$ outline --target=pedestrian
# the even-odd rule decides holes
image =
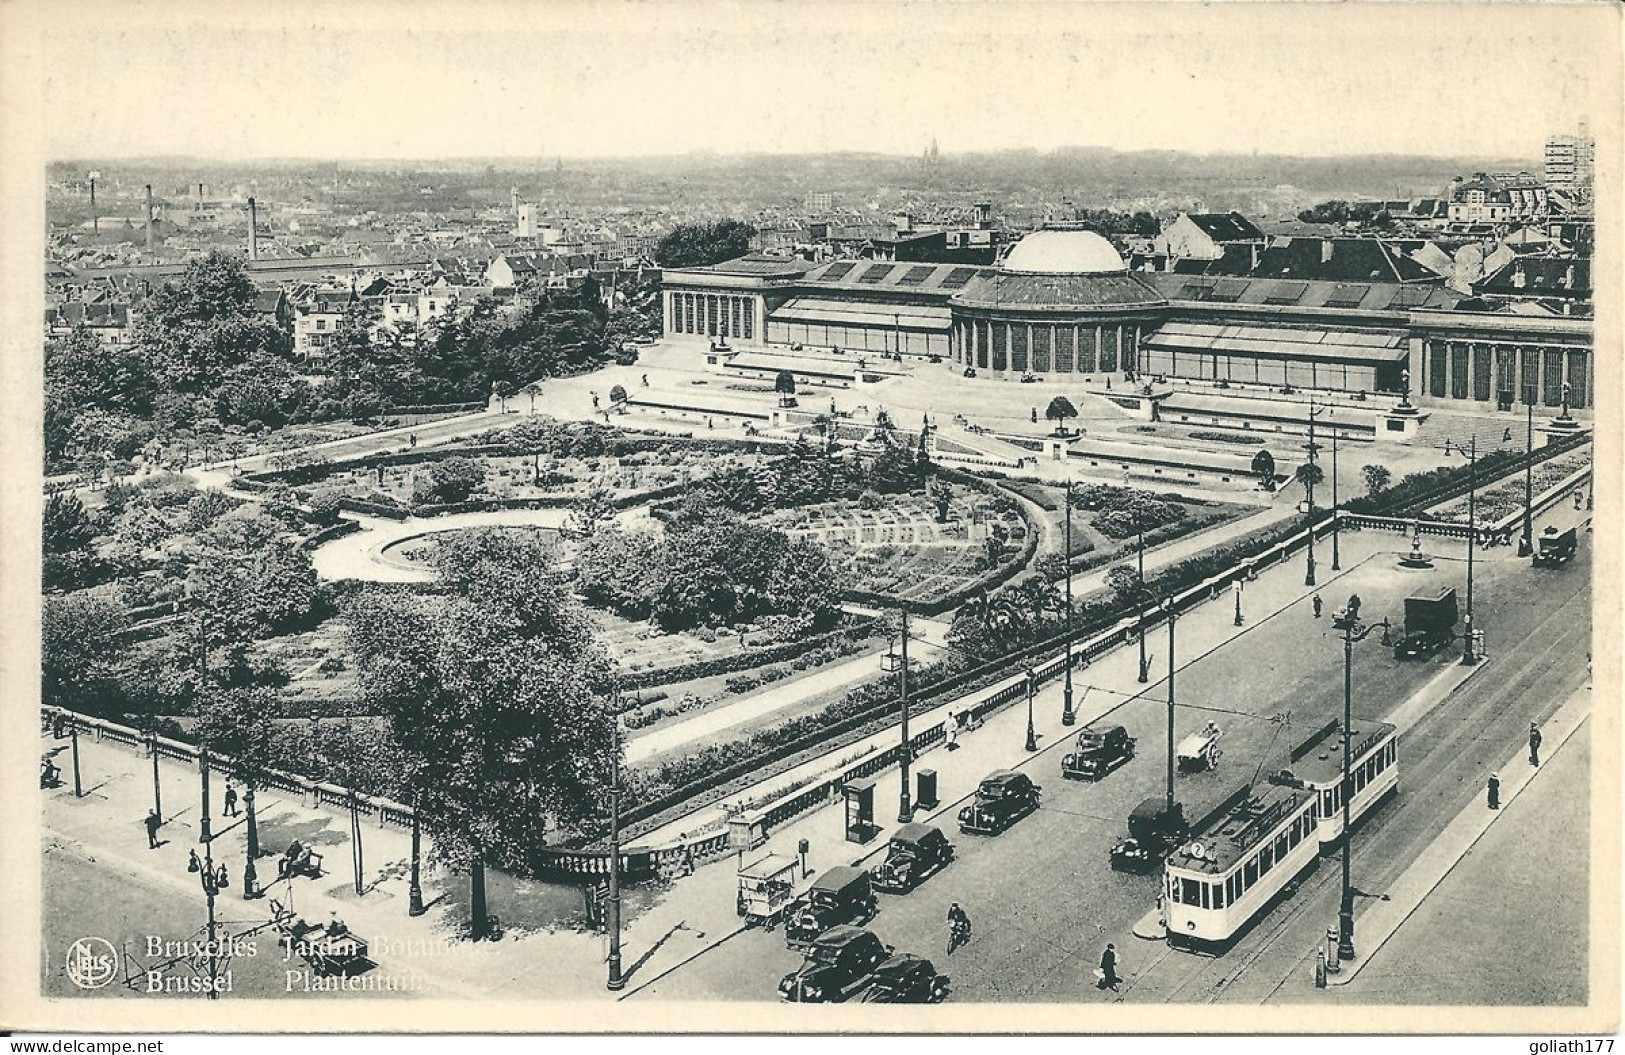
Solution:
[[[417,438],[415,432],[409,434],[409,447],[414,449],[417,445]]]
[[[1318,619],[1322,617],[1323,604],[1322,599],[1318,593],[1313,596],[1312,601],[1313,614],[1314,618]]]
[[[590,393],[592,401],[592,407],[596,410],[600,407],[600,399],[596,392]]]
[[[1106,379],[1106,387],[1107,391],[1112,391],[1112,379],[1108,376]]]
[[[951,752],[958,749],[957,740],[957,720],[951,714],[945,722],[945,739],[946,749]]]
[[[1502,442],[1510,442],[1513,440],[1511,427],[1504,428],[1502,439]]]
[[[228,781],[224,795],[223,816],[234,817],[238,815],[238,793],[233,784]]]
[[[1531,722],[1528,737],[1530,753],[1529,759],[1532,766],[1539,766],[1539,751],[1542,741],[1542,735],[1536,723]]]
[[[1487,801],[1489,810],[1498,810],[1500,806],[1500,783],[1497,775],[1493,773],[1489,776],[1487,784]]]
[[[1114,944],[1108,943],[1102,955],[1099,969],[1097,973],[1099,980],[1096,987],[1102,990],[1111,989],[1114,993],[1119,991],[1121,980],[1117,973],[1118,959]]]
[[[643,387],[648,387],[649,384],[647,374],[645,373],[641,375],[641,382]]]
[[[149,841],[149,849],[156,849],[159,845],[157,835],[162,823],[162,819],[157,810],[153,809],[149,812],[144,821]]]

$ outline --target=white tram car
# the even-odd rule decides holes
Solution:
[[[1165,873],[1166,938],[1171,946],[1200,950],[1221,950],[1289,886],[1318,863],[1320,842],[1316,837],[1320,798],[1308,789],[1266,784],[1261,789],[1244,788],[1213,814],[1217,819],[1201,826],[1195,835],[1167,858]]]
[[[1325,851],[1339,846],[1343,831],[1341,722],[1331,721],[1292,752],[1290,768],[1272,776],[1270,782],[1310,790],[1317,796],[1319,839]],[[1350,820],[1353,825],[1398,787],[1397,728],[1390,723],[1357,723],[1351,732],[1350,776],[1353,791],[1350,801]]]

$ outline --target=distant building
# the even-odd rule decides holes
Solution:
[[[1541,217],[1547,212],[1547,195],[1545,185],[1526,172],[1513,174],[1503,173],[1490,174],[1478,173],[1470,180],[1457,177],[1451,184],[1447,217],[1452,224],[1502,224]]]
[[[1545,183],[1554,187],[1589,189],[1593,184],[1595,165],[1595,143],[1583,121],[1578,135],[1558,135],[1549,137],[1545,142],[1544,171]]]
[[[823,216],[832,212],[834,208],[834,195],[829,192],[817,192],[807,194],[804,200],[804,209],[807,214],[813,216]]]
[[[347,313],[358,300],[353,288],[340,291],[324,290],[316,291],[309,301],[297,307],[294,322],[294,353],[302,360],[315,364],[325,360],[334,337],[340,328]]]
[[[1227,255],[1257,258],[1255,254],[1264,248],[1266,237],[1258,227],[1238,212],[1220,214],[1183,213],[1165,227],[1153,242],[1153,255],[1165,261],[1164,270],[1171,270],[1177,261],[1189,259],[1200,260],[1217,260]]]

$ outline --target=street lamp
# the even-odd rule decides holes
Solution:
[[[411,836],[411,848],[409,872],[409,916],[415,917],[423,915],[426,910],[423,900],[421,882],[421,832],[418,797],[415,790],[412,799]]]
[[[1332,512],[1333,523],[1332,542],[1332,571],[1341,571],[1339,546],[1338,491],[1338,438],[1339,430],[1334,422],[1331,429],[1332,439]],[[1314,528],[1311,524],[1311,535]]]
[[[610,792],[610,834],[608,920],[610,939],[606,988],[611,991],[621,991],[625,986],[626,980],[622,973],[619,861],[620,856],[619,807],[619,771],[621,760],[619,705],[618,686],[615,693],[615,711],[611,716],[614,739]]]
[[[1316,467],[1317,446],[1315,442],[1314,430],[1317,413],[1311,398],[1308,415],[1308,451],[1310,472],[1305,474],[1304,480],[1306,488],[1307,510],[1307,537],[1305,586],[1316,586],[1316,570],[1314,550],[1314,505],[1313,498],[1314,476],[1313,471]]]
[[[252,900],[264,893],[257,888],[257,870],[255,860],[258,855],[259,847],[255,798],[255,785],[251,774],[249,779],[245,780],[245,789],[243,798],[246,818],[245,860],[242,885],[242,896],[244,900]]]
[[[1232,584],[1232,591],[1234,598],[1234,626],[1239,627],[1243,626],[1242,598],[1244,583],[1242,579],[1238,578]]]
[[[1072,480],[1068,478],[1065,488],[1065,547],[1064,566],[1066,615],[1065,632],[1063,703],[1062,724],[1069,727],[1076,723],[1072,670],[1073,624],[1073,602],[1071,576],[1072,534]]]
[[[1139,646],[1139,663],[1137,681],[1142,684],[1149,683],[1149,665],[1146,650],[1146,630],[1143,606],[1139,614],[1138,642]],[[1141,596],[1142,602],[1145,585],[1144,570],[1144,539],[1143,524],[1136,513],[1137,541],[1137,591]]]
[[[209,979],[212,984],[217,978],[218,970],[217,924],[215,899],[218,892],[218,883],[212,860],[212,841],[210,803],[210,762],[208,749],[205,744],[200,753],[201,798],[200,837],[204,850],[204,859],[200,876],[200,881],[206,897],[207,914]],[[211,984],[208,989],[208,999],[213,1000],[219,998],[215,986]]]
[[[1166,614],[1169,634],[1168,653],[1167,718],[1167,769],[1166,792],[1166,815],[1171,816],[1175,806],[1174,788],[1175,764],[1175,634],[1176,614],[1172,597],[1164,598],[1163,607]]]
[[[1034,721],[1033,706],[1036,678],[1033,670],[1029,668],[1026,672],[1027,719],[1025,749],[1029,752],[1036,752],[1038,748]]]
[[[79,736],[77,715],[70,719],[70,737],[74,784],[74,797],[79,798],[83,797],[79,747]]]
[[[908,611],[905,603],[900,603],[901,629],[900,704],[901,713],[900,750],[900,783],[898,820],[901,825],[912,822],[912,811],[910,787],[911,740],[909,730],[908,665],[907,645],[909,636],[908,625]]]
[[[162,820],[162,809],[161,790],[159,776],[159,755],[157,730],[154,728],[149,730],[149,742],[152,767],[154,799],[153,813]]]
[[[1474,553],[1476,546],[1476,435],[1470,439],[1469,458],[1469,531],[1467,537],[1467,566],[1464,646],[1461,661],[1462,665],[1474,665],[1479,661],[1474,649],[1474,612],[1473,605]]]
[[[1352,701],[1352,645],[1380,627],[1387,636],[1388,622],[1365,624],[1359,622],[1358,596],[1352,596],[1342,618],[1333,624],[1343,630],[1344,658],[1344,703],[1342,729],[1343,756],[1340,792],[1342,804],[1341,892],[1337,952],[1339,960],[1352,960],[1355,956],[1353,906],[1354,890],[1351,883],[1351,840],[1350,836],[1352,783],[1351,773]]]

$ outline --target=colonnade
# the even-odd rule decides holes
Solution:
[[[1139,360],[1140,322],[1130,320],[1055,322],[1034,322],[1010,319],[956,318],[953,331],[954,358],[957,365],[1003,372],[1046,374],[1087,374],[1137,370]]]
[[[1569,407],[1582,408],[1591,406],[1591,349],[1586,347],[1520,344],[1497,342],[1428,340],[1423,343],[1422,378],[1412,378],[1413,390],[1434,399],[1492,402],[1503,392],[1510,392],[1518,405],[1528,401],[1531,392],[1537,405],[1556,407],[1562,403],[1564,383],[1569,384]]]

